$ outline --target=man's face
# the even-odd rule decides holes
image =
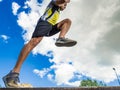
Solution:
[[[67,4],[66,2],[64,5],[63,3],[60,7],[61,12],[62,11],[66,8]]]

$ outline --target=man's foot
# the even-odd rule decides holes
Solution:
[[[69,47],[73,46],[77,44],[77,41],[66,38],[58,38],[56,41],[55,45],[59,47],[64,47],[62,46]]]
[[[7,74],[7,75],[2,78],[6,87],[9,88],[15,88],[19,87],[20,80],[19,79],[19,73],[13,72],[11,70],[11,72]]]

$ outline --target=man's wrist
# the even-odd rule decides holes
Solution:
[[[71,1],[69,0],[51,0],[57,4],[61,4],[68,3]]]
[[[67,3],[69,3],[71,1],[69,0],[63,0]]]

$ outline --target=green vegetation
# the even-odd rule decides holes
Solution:
[[[105,86],[107,85],[103,82],[102,81],[98,82],[96,81],[98,80],[92,80],[88,78],[89,79],[83,80],[81,82],[80,87],[83,86],[89,87],[92,86]]]

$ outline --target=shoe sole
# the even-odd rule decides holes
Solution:
[[[77,43],[75,40],[74,42],[62,43],[55,43],[56,46],[61,47],[71,47],[76,45]]]

